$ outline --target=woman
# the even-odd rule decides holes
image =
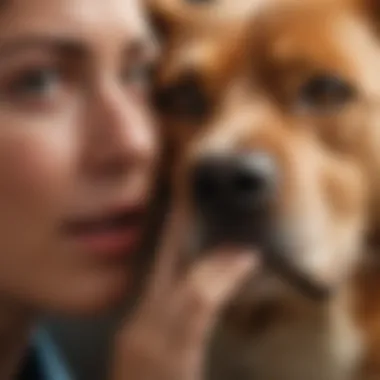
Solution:
[[[135,279],[130,264],[140,240],[159,149],[148,101],[149,88],[148,73],[157,53],[139,0],[7,0],[0,3],[0,314],[0,379],[13,379],[19,372],[33,326],[41,313],[51,311],[69,314],[97,313],[105,310],[126,296]],[[215,254],[188,272],[182,279],[175,278],[175,249],[165,246],[159,254],[156,266],[141,306],[116,339],[111,379],[198,379],[205,336],[217,310],[253,265],[250,254]]]

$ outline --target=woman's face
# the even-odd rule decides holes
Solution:
[[[8,0],[0,5],[0,296],[35,307],[64,312],[89,312],[101,309],[120,297],[132,278],[126,267],[138,243],[157,159],[157,141],[147,102],[148,71],[156,51],[138,0]]]

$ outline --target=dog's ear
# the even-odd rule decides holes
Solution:
[[[364,11],[367,17],[371,22],[373,26],[379,37],[380,37],[380,0],[355,0],[356,4],[358,4],[361,10]]]
[[[159,34],[164,36],[169,34],[173,35],[180,31],[181,33],[194,27],[194,25],[198,25],[198,20],[204,18],[204,16],[209,17],[210,13],[210,8],[208,7],[210,0],[146,0],[147,7],[154,27]]]
[[[377,25],[377,29],[379,30],[380,22],[380,0],[367,0],[367,4],[368,10],[372,16],[373,20],[376,24]]]

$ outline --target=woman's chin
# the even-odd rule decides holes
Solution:
[[[41,301],[40,309],[46,310],[48,314],[57,314],[69,317],[87,317],[96,316],[108,313],[124,303],[129,299],[130,284],[129,280],[124,274],[123,276],[99,279],[91,281],[78,281],[78,286],[72,283],[60,292],[53,292]]]

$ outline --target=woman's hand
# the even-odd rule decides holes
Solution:
[[[120,333],[117,340],[114,370],[112,380],[202,380],[203,362],[209,337],[219,312],[250,273],[255,267],[255,255],[251,252],[223,251],[208,253],[192,267],[179,274],[179,253],[176,242],[182,237],[178,230],[179,222],[173,219],[167,230],[166,241],[158,255],[153,275],[142,303],[134,316]]]

